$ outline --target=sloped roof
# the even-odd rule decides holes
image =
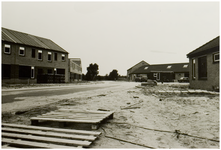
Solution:
[[[61,52],[68,53],[67,51],[66,51],[58,45],[49,39],[44,38],[32,35],[25,33],[12,30],[8,29],[2,27],[2,41],[5,41],[15,43],[31,46],[37,47],[40,48],[53,50]]]
[[[147,65],[149,64],[143,60],[142,61],[136,64],[130,68],[127,70],[129,70],[136,66],[137,65],[139,65],[141,63],[145,63]]]
[[[79,58],[69,58],[70,60],[71,61],[75,63],[80,66],[81,66],[81,59]]]
[[[187,57],[189,57],[200,54],[201,53],[205,52],[209,50],[211,51],[211,49],[218,47],[219,47],[219,36],[217,37],[201,46],[198,48],[187,54]]]
[[[172,64],[162,64],[146,65],[141,67],[137,69],[133,72],[131,73],[136,74],[144,74],[152,72],[188,72],[189,70],[189,63],[174,63]]]

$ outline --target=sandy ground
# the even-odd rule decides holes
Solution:
[[[30,124],[29,118],[53,110],[60,108],[66,108],[90,110],[104,109],[114,111],[114,119],[110,119],[101,125],[98,131],[102,132],[102,135],[93,143],[91,147],[96,149],[99,148],[178,148],[219,148],[219,95],[201,94],[161,94],[156,91],[161,90],[179,90],[188,89],[188,84],[160,84],[156,86],[137,87],[140,83],[130,82],[106,82],[98,84],[98,86],[102,86],[104,84],[120,84],[120,86],[106,89],[102,89],[91,91],[74,93],[61,96],[52,96],[48,97],[40,96],[33,98],[27,98],[23,101],[17,101],[13,103],[7,103],[2,105],[2,121],[7,122],[21,124]],[[22,113],[15,113],[20,111],[27,111]],[[124,109],[130,105],[130,109]],[[91,86],[89,85],[78,85],[81,86]],[[75,128],[74,125],[70,128]]]

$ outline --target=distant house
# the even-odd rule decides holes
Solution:
[[[155,80],[158,81],[171,82],[176,81],[182,77],[189,77],[189,63],[174,63],[170,64],[164,64],[146,65],[141,67],[137,69],[133,72],[131,72],[137,76],[135,77],[147,77],[147,79]]]
[[[133,70],[134,71],[140,67],[146,65],[150,65],[148,63],[142,60],[142,61],[138,63],[132,67],[127,70],[127,77],[129,81],[134,81],[135,79],[135,75],[133,74]]]
[[[12,30],[4,28],[2,28],[2,83],[25,83],[23,84],[30,83],[63,83],[69,81],[68,56],[68,52],[55,43],[49,39],[44,38]]]
[[[198,89],[213,90],[218,90],[219,88],[219,36],[212,40],[196,49],[186,55],[189,59],[190,69],[190,88]]]
[[[70,76],[70,82],[77,81],[81,81],[82,79],[82,68],[81,59],[79,58],[69,58],[69,62]]]

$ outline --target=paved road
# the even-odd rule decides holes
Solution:
[[[99,86],[95,84],[96,85],[76,85],[72,84],[74,85],[64,86],[58,86],[44,87],[32,88],[18,89],[14,89],[2,90],[2,104],[6,103],[10,103],[14,101],[19,101],[23,99],[19,98],[20,97],[26,97],[43,96],[49,96],[60,95],[69,94],[73,93],[86,91],[98,89],[108,88],[116,86],[119,86],[116,84],[100,84]]]

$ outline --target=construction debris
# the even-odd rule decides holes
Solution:
[[[143,102],[143,100],[140,100],[139,102],[125,107],[121,107],[121,109],[136,109],[141,107],[136,107],[134,105],[135,105],[139,104]],[[133,108],[132,106],[133,106],[134,106]]]

